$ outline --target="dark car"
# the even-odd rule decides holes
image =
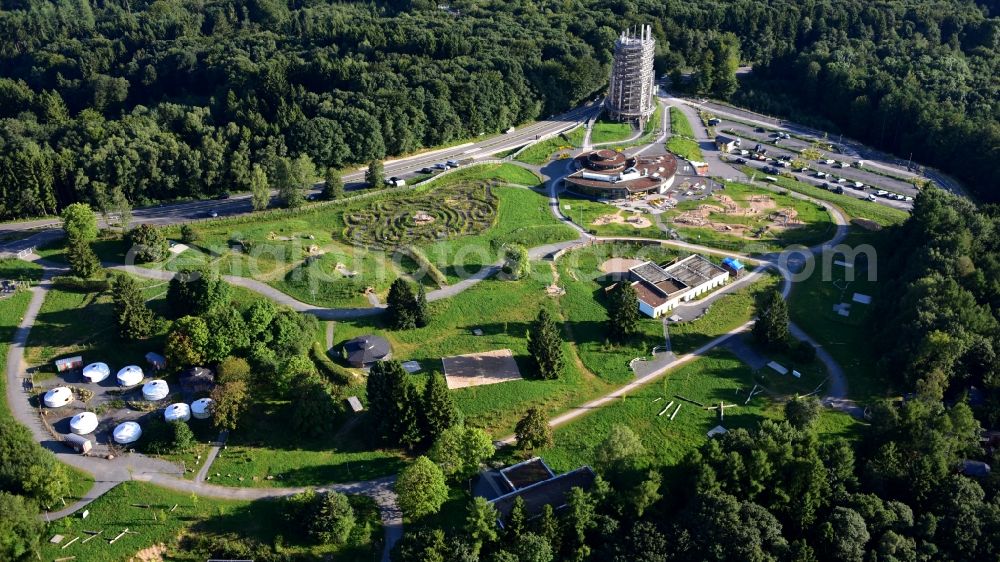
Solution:
[[[226,200],[230,198],[230,194],[228,193],[222,193],[215,197],[216,200]]]
[[[420,173],[425,174],[430,174],[435,172],[434,168],[429,167],[425,167],[420,170]]]
[[[311,193],[307,195],[306,199],[309,201],[316,201],[320,199],[322,194],[318,193]]]
[[[762,127],[756,127],[755,130],[755,132],[762,133],[767,131]]]
[[[736,164],[738,164],[742,165],[747,163],[747,161],[743,158],[737,158],[735,161]]]

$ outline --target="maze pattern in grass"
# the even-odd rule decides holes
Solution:
[[[492,191],[492,183],[481,182],[474,184],[463,184],[403,197],[380,200],[363,209],[352,210],[344,212],[344,237],[355,244],[376,249],[392,250],[403,246],[443,240],[459,235],[477,234],[492,226],[497,216],[498,198]],[[416,217],[421,213],[430,216],[434,220],[419,224]]]

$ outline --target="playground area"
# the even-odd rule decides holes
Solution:
[[[523,379],[510,348],[486,352],[452,356],[442,358],[443,369],[449,389],[462,388],[499,383]]]
[[[642,229],[651,227],[652,223],[648,218],[637,212],[627,215],[623,214],[625,211],[619,210],[619,212],[602,215],[596,218],[591,224],[594,226],[604,226],[612,224],[618,224],[631,226],[637,229]]]
[[[760,194],[754,194],[738,201],[728,195],[716,193],[711,196],[710,202],[698,204],[695,208],[681,211],[671,219],[674,224],[682,226],[706,228],[746,238],[758,238],[766,231],[779,232],[800,227],[805,224],[799,217],[799,211],[792,207],[779,207],[773,198]]]

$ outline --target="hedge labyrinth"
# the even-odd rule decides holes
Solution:
[[[404,246],[444,240],[457,235],[477,234],[493,226],[497,214],[498,198],[492,191],[490,183],[480,182],[473,184],[462,184],[402,197],[393,197],[372,202],[367,208],[345,211],[343,217],[345,225],[344,234],[345,239],[355,244],[373,249],[392,250]]]

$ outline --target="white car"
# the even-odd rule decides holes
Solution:
[[[862,182],[856,181],[854,182],[853,183],[853,187],[855,187],[857,189],[862,189],[864,188],[864,184]]]
[[[828,159],[824,160],[824,163],[828,165],[831,165],[835,164],[836,161],[833,159]]]

